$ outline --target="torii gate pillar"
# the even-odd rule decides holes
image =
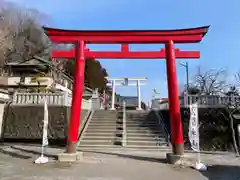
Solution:
[[[76,61],[75,68],[73,90],[72,97],[71,115],[69,124],[68,135],[68,141],[67,147],[66,149],[68,153],[75,153],[76,151],[76,147],[78,140],[78,134],[80,122],[80,116],[82,100],[82,96],[84,87],[84,76],[85,60],[84,53],[85,45],[84,41],[79,41],[77,42],[76,51]]]
[[[169,42],[165,44],[166,50],[166,64],[167,74],[168,88],[169,108],[171,119],[170,123],[171,129],[171,137],[173,148],[174,154],[183,154],[184,149],[182,125],[179,99],[178,90],[178,86],[176,68],[176,61],[174,47],[173,41],[169,41]]]

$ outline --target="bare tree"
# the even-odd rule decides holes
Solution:
[[[7,9],[9,4],[7,4],[3,1],[0,1],[0,66],[2,66],[5,62],[7,54],[13,49],[13,39],[16,33],[12,29],[13,24],[10,20],[9,15],[9,11],[5,10]],[[15,27],[14,30],[17,30]]]
[[[45,33],[41,26],[40,21],[41,13],[35,10],[22,8],[14,4],[5,2],[1,0],[0,1],[1,6],[0,11],[0,19],[1,17],[0,25],[0,49],[1,67],[5,63],[10,61],[14,62],[18,62],[20,63],[31,59],[35,56],[44,57],[49,57],[51,48],[51,42]]]
[[[235,74],[234,75],[236,82],[235,86],[238,87],[239,87],[240,83],[240,70]]]
[[[214,95],[219,94],[225,91],[225,90],[228,86],[226,83],[226,78],[225,80],[226,74],[227,73],[223,70],[210,70],[205,72],[201,72],[199,67],[198,73],[196,76],[194,86],[199,89],[201,94],[210,95]]]

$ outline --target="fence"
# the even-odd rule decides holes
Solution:
[[[13,98],[13,105],[36,105],[41,104],[43,103],[43,99],[46,99],[48,105],[70,106],[71,106],[72,100],[72,94],[71,94],[67,92],[47,93],[22,93],[16,92],[18,93],[14,93]],[[82,109],[98,109],[100,108],[100,104],[98,104],[96,99],[98,99],[98,97],[94,97],[96,98],[91,98],[87,100],[86,99],[82,99]]]
[[[233,103],[240,102],[240,96],[228,96],[210,95],[189,95],[185,94],[184,96],[180,98],[180,102],[181,106],[187,107],[187,106],[196,102],[198,102],[199,107],[222,107],[227,105],[231,103]]]
[[[240,96],[228,96],[210,95],[192,95],[184,94],[184,96],[179,97],[180,105],[182,107],[187,107],[191,104],[198,102],[198,107],[223,107],[231,103],[233,103],[240,102]],[[160,103],[157,99],[154,99],[152,102],[152,109],[168,109],[169,107],[169,106],[168,102],[164,103]]]
[[[13,98],[13,103],[14,105],[18,105],[35,104],[33,105],[41,104],[43,103],[43,99],[46,99],[48,105],[58,105],[71,106],[71,93],[69,96],[69,93],[65,92],[59,92],[57,93],[14,93]]]

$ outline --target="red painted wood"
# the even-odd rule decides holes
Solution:
[[[69,30],[52,28],[46,27],[42,27],[44,28],[46,33],[50,36],[56,35],[57,36],[82,36],[80,37],[87,36],[145,36],[143,35],[152,36],[158,36],[175,35],[180,36],[178,35],[183,35],[202,34],[203,36],[207,33],[209,26],[203,26],[201,27],[184,29],[166,30]]]
[[[126,51],[126,49],[125,48],[122,52],[120,51],[93,51],[85,50],[85,57],[88,58],[107,59],[122,59],[126,58],[131,59],[165,59],[165,51],[166,50],[162,49],[159,51],[131,51],[133,52]],[[200,58],[200,52],[198,51],[180,51],[179,49],[175,49],[175,52],[176,58],[183,59],[196,58]],[[74,49],[70,51],[66,50],[62,51],[58,50],[56,50],[52,52],[52,58],[75,58],[75,51]]]
[[[78,134],[80,122],[80,115],[81,111],[82,97],[84,86],[84,69],[85,65],[84,48],[84,43],[83,41],[79,41],[78,43],[76,57],[75,71],[74,78],[73,91],[72,100],[71,115],[69,125],[68,137],[68,141],[71,143],[76,143],[78,140]]]
[[[170,114],[171,134],[171,139],[173,144],[176,145],[183,144],[183,139],[182,124],[181,117],[179,100],[178,89],[178,85],[176,67],[176,60],[173,42],[171,40],[170,42],[166,44],[166,63],[168,87],[169,105]]]
[[[50,38],[52,42],[59,43],[71,43],[79,40],[80,38],[88,44],[119,44],[126,43],[145,44],[155,44],[166,43],[171,40],[173,40],[175,44],[176,43],[196,43],[201,41],[203,36],[202,34],[196,34],[198,35],[193,34],[195,35],[181,35],[167,36],[169,35],[163,36],[146,36],[148,35],[140,36],[91,36],[65,36],[51,35]]]

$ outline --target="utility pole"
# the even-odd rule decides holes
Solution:
[[[186,81],[187,85],[187,94],[189,91],[189,69],[188,62],[182,63],[184,62],[180,62],[179,64],[184,67],[185,67],[186,73],[186,80],[187,82]]]

